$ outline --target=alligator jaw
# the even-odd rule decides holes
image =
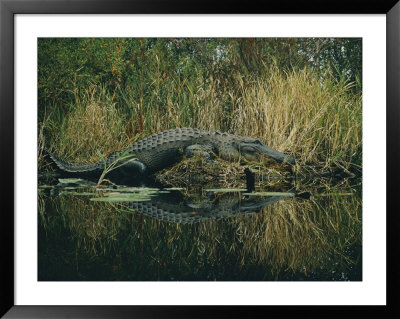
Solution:
[[[284,163],[288,163],[292,165],[295,165],[295,160],[293,157],[277,151],[267,146],[263,145],[256,145],[255,147],[260,153],[264,155],[272,158],[280,162]]]

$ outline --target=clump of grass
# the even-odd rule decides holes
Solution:
[[[247,82],[239,81],[240,89],[231,97],[235,106],[233,114],[232,130],[240,134],[258,137],[269,146],[283,152],[293,153],[298,164],[302,165],[320,162],[328,166],[340,161],[347,166],[351,163],[361,163],[362,133],[362,125],[361,121],[362,111],[361,96],[351,93],[351,85],[343,81],[336,83],[332,80],[326,79],[323,83],[316,74],[307,69],[300,71],[283,74],[280,70],[274,67],[266,68],[263,78],[257,78]]]
[[[106,156],[114,152],[120,151],[135,138],[127,135],[125,129],[125,116],[118,111],[114,98],[104,87],[94,85],[81,93],[75,92],[75,102],[68,116],[64,119],[58,132],[52,132],[56,137],[51,143],[55,153],[64,159],[77,162],[91,162],[100,160],[97,150]],[[57,127],[48,125],[48,129],[55,130]]]
[[[190,158],[185,158],[180,162],[170,168],[165,169],[155,174],[155,178],[162,183],[166,185],[186,187],[191,189],[205,187],[214,187],[218,186],[223,187],[243,188],[246,184],[246,179],[244,171],[246,167],[250,168],[255,173],[256,181],[256,186],[259,187],[266,182],[270,186],[280,183],[292,175],[289,165],[283,165],[279,163],[270,163],[266,167],[261,163],[253,163],[249,162],[245,163],[235,162],[229,162],[217,156],[212,163],[207,162],[204,156],[197,155]]]

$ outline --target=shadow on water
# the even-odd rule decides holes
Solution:
[[[345,183],[328,187],[326,185],[313,188],[310,199],[300,198],[294,187],[277,192],[260,189],[248,194],[245,189],[203,189],[196,193],[186,189],[162,188],[153,183],[146,187],[118,186],[96,189],[92,181],[77,179],[60,179],[47,184],[39,183],[38,208],[39,244],[38,279],[44,281],[54,280],[63,281],[99,281],[118,280],[123,281],[218,280],[223,281],[248,280],[314,281],[349,280],[362,280],[361,247],[361,192]]]

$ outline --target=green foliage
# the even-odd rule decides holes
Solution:
[[[57,106],[62,114],[68,111],[66,105],[74,99],[74,94],[94,84],[104,85],[112,92],[130,91],[135,93],[135,101],[142,103],[147,102],[164,103],[170,82],[183,85],[194,86],[201,82],[206,86],[206,81],[198,81],[199,78],[205,80],[211,77],[223,85],[235,82],[235,71],[239,71],[244,78],[262,73],[265,65],[274,65],[283,70],[289,71],[294,69],[299,70],[307,66],[323,74],[332,73],[338,80],[343,73],[347,80],[352,82],[361,80],[361,39],[343,38],[336,39],[328,38],[309,39],[305,38],[284,38],[208,39],[192,38],[188,39],[154,38],[139,39],[117,38],[39,38],[38,43],[38,86],[40,111],[38,116],[43,116],[44,107],[51,110]],[[125,102],[122,93],[120,103]]]

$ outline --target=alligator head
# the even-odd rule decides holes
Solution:
[[[295,161],[293,157],[277,151],[263,144],[260,140],[252,138],[243,138],[238,141],[237,145],[239,153],[245,158],[250,161],[254,161],[259,162],[261,161],[263,156],[270,157],[280,162],[287,163],[294,165]]]
[[[293,157],[277,151],[265,145],[259,140],[254,138],[244,137],[237,136],[225,133],[221,133],[217,131],[216,134],[219,138],[223,140],[223,143],[218,147],[219,155],[223,158],[230,160],[239,160],[241,156],[247,160],[257,162],[261,162],[264,157],[269,157],[274,159],[277,161],[294,165],[296,160]]]

